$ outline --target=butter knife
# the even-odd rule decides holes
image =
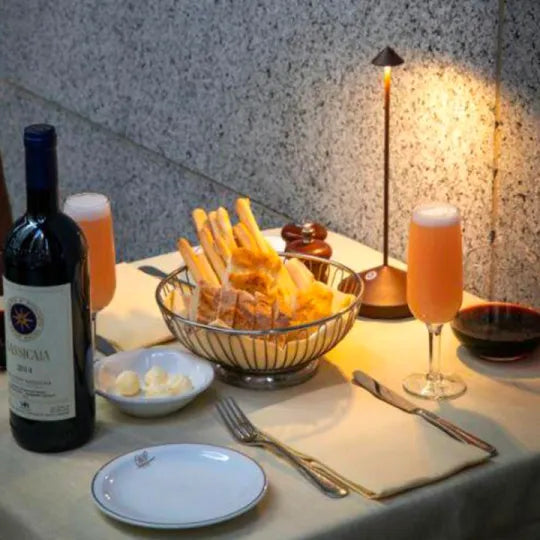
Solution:
[[[160,269],[150,265],[142,265],[137,268],[142,272],[152,276],[157,277],[162,279],[167,277],[168,275],[167,273]],[[195,288],[195,285],[184,279],[176,278],[178,282],[191,288]]]
[[[410,414],[416,414],[458,441],[478,447],[491,455],[492,457],[497,455],[498,453],[495,447],[450,422],[427,410],[417,406],[377,381],[362,371],[356,370],[353,374],[353,381],[376,397]]]
[[[109,356],[117,353],[120,350],[114,346],[109,340],[99,335],[95,335],[95,343],[97,350],[104,354],[105,356]]]
[[[142,265],[137,268],[142,272],[152,276],[160,278],[164,278],[167,277],[167,273],[156,267],[149,265]]]

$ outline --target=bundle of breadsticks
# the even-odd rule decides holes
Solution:
[[[184,237],[178,240],[178,248],[196,285],[190,297],[185,297],[177,304],[172,300],[171,305],[180,315],[201,323],[243,330],[265,330],[292,326],[309,322],[326,317],[347,307],[354,299],[353,295],[343,293],[317,280],[307,267],[298,258],[291,258],[284,262],[264,237],[252,213],[249,198],[240,198],[235,202],[239,222],[233,226],[227,210],[222,207],[208,213],[198,207],[192,214],[201,247],[194,249]]]

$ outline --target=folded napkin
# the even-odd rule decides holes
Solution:
[[[362,389],[347,383],[318,390],[259,410],[250,417],[257,426],[295,449],[317,458],[329,467],[348,479],[374,493],[375,498],[387,496],[446,477],[464,468],[487,460],[489,455],[478,448],[458,442],[415,415],[408,414],[378,400]]]
[[[117,345],[124,350],[129,350],[161,343],[173,339],[163,319],[155,298],[155,292],[160,279],[147,275],[130,264],[122,263],[116,266],[116,289],[113,299],[109,305],[97,314],[97,333]]]

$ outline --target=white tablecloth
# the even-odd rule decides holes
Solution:
[[[92,503],[89,488],[94,472],[112,457],[146,445],[168,442],[205,442],[239,448],[225,430],[214,409],[215,399],[221,395],[234,395],[249,413],[278,401],[349,380],[353,370],[359,367],[394,389],[400,390],[403,377],[412,371],[425,370],[427,363],[427,340],[425,328],[414,320],[394,322],[359,320],[348,337],[329,354],[315,377],[301,386],[273,392],[256,392],[227,386],[219,382],[186,409],[159,420],[140,420],[123,415],[101,398],[97,398],[97,431],[92,441],[80,449],[55,455],[35,454],[19,449],[9,431],[6,374],[0,374],[0,539],[37,539],[80,540],[143,538],[358,538],[367,539],[540,538],[540,355],[514,366],[490,365],[474,359],[461,349],[448,328],[443,337],[443,367],[457,371],[467,381],[468,391],[464,396],[450,402],[421,404],[494,444],[501,454],[489,463],[463,472],[443,481],[382,501],[371,501],[354,494],[342,500],[332,500],[325,497],[287,465],[262,450],[244,447],[240,449],[259,461],[269,477],[269,493],[256,508],[240,518],[204,529],[176,532],[154,532],[119,524],[103,516]],[[380,263],[380,254],[358,243],[332,233],[329,238],[336,259],[357,269],[363,269]],[[144,261],[170,271],[181,262],[179,255],[173,253]],[[377,422],[368,405],[359,422]]]

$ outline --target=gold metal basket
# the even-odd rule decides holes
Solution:
[[[364,286],[360,277],[352,270],[340,263],[302,254],[290,253],[279,253],[282,259],[297,258],[306,264],[318,280],[324,281],[331,287],[346,293],[353,294],[355,298],[348,307],[326,318],[295,326],[265,330],[238,330],[198,323],[171,311],[167,300],[175,289],[183,295],[188,296],[192,293],[193,287],[188,269],[184,266],[173,272],[161,281],[156,291],[156,299],[165,321],[172,334],[190,351],[215,363],[216,374],[227,383],[255,389],[272,389],[301,383],[311,377],[317,369],[320,357],[333,348],[352,328],[360,307]]]

